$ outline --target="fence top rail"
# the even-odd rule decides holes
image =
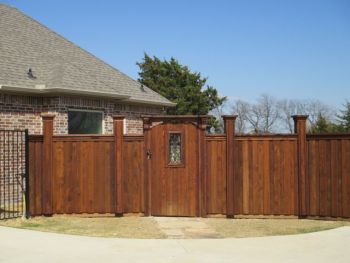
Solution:
[[[234,136],[239,137],[257,137],[262,138],[279,137],[297,137],[297,134],[286,134],[280,133],[282,134],[277,133],[275,134],[237,134]]]
[[[245,141],[243,140],[252,141],[257,141],[255,140],[264,141],[284,141],[297,141],[297,135],[295,134],[265,134],[263,135],[237,135],[235,136],[235,140],[240,141]]]
[[[297,140],[297,134],[236,134],[235,136],[235,140]],[[227,136],[225,135],[227,134],[206,134],[206,140],[225,140]]]
[[[141,135],[133,134],[131,135],[124,135],[123,138],[125,141],[139,141],[144,140],[144,135]]]
[[[53,137],[53,141],[114,141],[114,136],[112,135],[105,135],[87,134],[80,135],[76,134],[68,134],[66,135],[54,135]]]
[[[178,122],[184,122],[182,123],[190,122],[194,122],[198,123],[200,121],[204,121],[212,117],[209,115],[141,115],[141,118],[148,120],[150,121],[148,122],[173,122],[171,121]]]
[[[226,137],[226,134],[206,134],[207,137],[215,137],[213,138],[218,137]]]
[[[203,118],[209,118],[213,116],[209,115],[141,115],[141,118],[159,119],[186,119]]]
[[[114,135],[90,135],[66,134],[64,135],[54,135],[53,137],[53,141],[114,141]],[[123,138],[126,141],[137,141],[144,140],[144,135],[141,135],[134,134],[130,135],[124,135]],[[30,135],[29,137],[29,141],[43,141],[43,135]]]
[[[226,140],[226,134],[206,134],[205,139],[205,140],[210,141],[215,141]]]
[[[114,139],[113,135],[74,135],[71,134],[67,135],[54,135],[53,137],[53,141],[114,141]],[[29,137],[29,141],[43,141],[44,136],[42,135],[30,135]]]
[[[43,139],[43,135],[29,135],[29,141],[42,141]]]
[[[317,139],[350,139],[350,133],[320,133],[318,134],[307,134],[306,136],[308,140]]]
[[[56,134],[58,135],[53,135],[53,137],[86,137],[90,138],[103,137],[113,137],[113,134],[106,135],[104,134]]]

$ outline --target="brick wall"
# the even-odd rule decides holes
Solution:
[[[159,107],[131,105],[119,103],[113,100],[58,96],[59,97],[42,97],[24,96],[5,94],[0,94],[0,129],[29,129],[30,134],[42,134],[42,128],[41,113],[46,112],[55,113],[56,115],[54,122],[54,134],[68,134],[68,109],[75,109],[96,110],[104,112],[104,119],[103,123],[104,134],[113,134],[112,116],[116,114],[124,114],[126,117],[126,134],[142,134],[142,121],[139,115],[146,114],[162,114],[163,110]]]

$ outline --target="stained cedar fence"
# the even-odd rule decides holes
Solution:
[[[53,115],[43,115],[44,136],[30,135],[29,150],[30,197],[31,203],[30,209],[31,215],[98,213],[103,214],[140,213],[144,212],[143,195],[144,153],[143,136],[123,136],[123,125],[122,118],[115,117],[114,121],[115,135],[106,136],[102,135],[64,135],[52,136],[52,125]],[[115,174],[119,172],[123,166],[123,180],[118,179]],[[52,140],[45,140],[45,131],[49,131],[47,136]],[[120,149],[118,154],[114,149]]]
[[[307,135],[305,127],[307,116],[295,116],[295,133],[286,135],[238,135],[234,134],[235,116],[224,116],[225,134],[204,136],[202,156],[204,163],[200,188],[204,197],[201,204],[205,216],[224,215],[231,217],[243,215],[252,216],[269,215],[333,217],[350,218],[350,134],[316,135]],[[144,214],[147,192],[145,172],[147,168],[146,149],[144,136],[131,136],[123,135],[123,117],[114,117],[114,135],[52,135],[53,115],[43,115],[43,136],[30,136],[29,149],[30,164],[29,168],[30,188],[30,211],[32,215],[41,215],[81,213],[121,214],[132,213]]]

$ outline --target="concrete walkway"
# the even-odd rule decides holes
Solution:
[[[326,231],[300,235],[236,239],[178,239],[156,240],[143,240],[99,238],[77,236],[40,232],[10,228],[0,227],[0,262],[21,262],[31,263],[48,262],[52,263],[59,262],[82,262],[86,263],[93,262],[155,262],[244,262],[330,262],[334,263],[343,262],[350,263],[350,226]]]
[[[197,238],[221,238],[220,234],[218,233],[203,220],[203,218],[179,217],[154,217],[154,219],[157,223],[162,232],[169,238],[174,239]]]

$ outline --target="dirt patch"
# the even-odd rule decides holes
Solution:
[[[41,231],[90,236],[109,237],[132,238],[166,238],[166,235],[162,233],[154,219],[150,217],[109,217],[105,218],[101,217],[95,218],[68,216],[54,216],[52,217],[37,217],[27,220],[20,219],[15,219],[0,221],[0,225],[12,227],[29,229]]]
[[[173,239],[186,238],[218,238],[222,237],[218,232],[207,223],[207,219],[201,218],[189,218],[167,217],[157,217],[155,218],[161,230],[167,237]]]
[[[216,218],[214,219],[209,219],[208,224],[224,237],[236,237],[240,238],[245,237],[257,237],[262,236],[283,235],[287,235],[305,233],[313,232],[331,229],[343,226],[350,226],[350,222],[342,221],[326,221],[320,220],[298,219],[230,219],[224,219]]]

